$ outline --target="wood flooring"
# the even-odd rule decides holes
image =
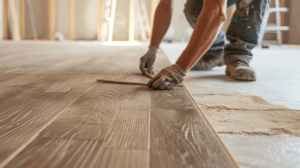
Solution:
[[[0,42],[0,167],[15,168],[47,167],[52,168],[63,167],[74,168],[78,167],[87,168],[91,167],[110,168],[136,168],[227,167],[239,167],[236,163],[218,137],[183,85],[170,91],[157,91],[151,90],[145,85],[98,83],[96,79],[111,80],[146,84],[150,79],[142,76],[139,70],[139,59],[147,50],[147,46],[104,46],[98,43],[84,42],[70,43],[42,42]],[[170,65],[163,53],[159,51],[154,69],[156,73],[164,67]]]

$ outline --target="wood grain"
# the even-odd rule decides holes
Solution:
[[[102,143],[115,116],[118,112],[126,91],[126,86],[120,85],[99,84],[95,84],[88,92],[84,94],[68,108],[38,135],[37,138],[5,167],[30,167],[33,165],[44,165],[41,167],[89,167],[95,155],[100,149]]]
[[[151,98],[151,145],[150,143],[151,149],[150,167],[156,168],[163,167],[168,167],[172,168],[179,167],[236,167],[235,163],[228,155],[227,151],[224,150],[222,145],[208,124],[203,118],[191,100],[182,88],[176,88],[171,91],[156,91]]]
[[[16,94],[8,95],[15,92],[4,92],[6,95],[6,99],[0,103],[0,147],[1,151],[0,162],[0,167],[7,163],[26,146],[29,142],[33,140],[41,130],[51,122],[86,91],[91,87],[92,81],[87,81],[82,77],[78,77],[76,82],[82,81],[82,80],[86,82],[76,86],[68,85],[69,80],[62,80],[60,85],[52,85],[58,81],[44,77],[48,80],[42,81],[30,82],[18,89]],[[10,87],[8,80],[5,85]]]
[[[94,167],[109,168],[120,167],[120,166],[128,168],[134,167],[136,168],[149,166],[149,148],[150,150],[149,141],[149,130],[150,122],[149,124],[150,104],[150,98],[151,94],[147,86],[132,86],[128,85],[128,88],[119,112],[115,118],[105,139],[102,148],[96,156],[97,159],[94,160],[92,166]]]
[[[103,46],[93,43],[58,43],[54,42],[42,43],[16,43],[0,42],[1,53],[0,58],[0,157],[0,167],[61,167],[189,167],[231,167],[235,165],[214,132],[188,95],[182,86],[170,91],[150,91],[146,85],[131,85],[96,83],[97,79],[115,80],[127,82],[147,83],[149,79],[141,75],[139,68],[139,59],[146,51],[148,47],[134,46]],[[156,73],[170,64],[159,50],[155,66]]]

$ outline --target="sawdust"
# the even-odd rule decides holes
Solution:
[[[188,83],[184,83],[198,105],[215,130],[219,133],[226,134],[260,135],[269,136],[286,134],[300,137],[300,111],[289,109],[283,106],[272,103],[260,97],[247,93],[239,92],[210,85],[201,84],[201,90],[195,91],[196,84]]]

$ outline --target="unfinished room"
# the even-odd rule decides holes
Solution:
[[[0,0],[0,168],[251,168],[300,168],[300,0],[294,0]]]

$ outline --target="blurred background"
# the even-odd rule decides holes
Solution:
[[[107,12],[107,3],[113,3],[109,6],[113,6],[114,0],[22,0],[0,0],[0,39],[31,40],[35,39],[38,40],[101,40],[101,30],[103,34],[103,24],[106,19],[105,13]],[[112,36],[112,41],[127,41],[131,40],[140,41],[145,41],[142,36],[139,14],[142,10],[142,4],[137,7],[134,0],[120,0],[115,2],[115,9],[108,12],[113,12],[114,16],[114,20]],[[289,26],[281,29],[280,33],[282,44],[300,44],[300,24],[298,16],[300,16],[300,0],[271,0],[271,8],[276,8],[276,1],[279,1],[279,7],[287,9],[279,11],[280,20],[277,19],[276,11],[271,13],[268,17],[268,25],[276,26],[276,20],[282,26]],[[174,42],[178,41],[183,42],[188,41],[193,31],[187,21],[183,12],[185,0],[175,0],[174,11],[171,25],[164,41]],[[154,12],[159,0],[144,0],[148,19],[152,26]],[[264,35],[263,41],[267,43],[272,42],[278,43],[278,39],[277,31],[267,31]],[[236,7],[230,7],[227,12],[228,18],[222,29],[226,31],[234,11]],[[17,30],[21,33],[13,32]]]

